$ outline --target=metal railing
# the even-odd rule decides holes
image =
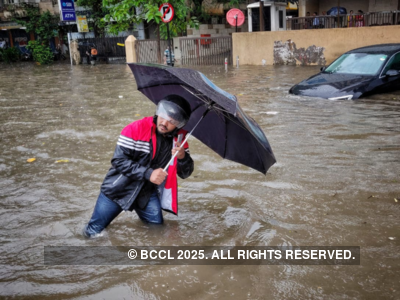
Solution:
[[[319,29],[328,28],[339,28],[354,27],[375,26],[396,25],[400,25],[400,11],[388,11],[386,12],[372,12],[361,14],[355,14],[353,15],[347,14],[331,16],[297,17],[299,18],[287,18],[287,30]]]
[[[98,57],[111,58],[122,57],[126,57],[125,47],[117,45],[120,44],[124,44],[127,37],[97,37],[99,38],[94,38],[78,39],[80,53],[84,55],[87,49],[88,50],[90,45],[94,44],[95,47],[98,53]]]
[[[367,26],[375,26],[396,25],[400,25],[400,11],[389,11],[387,12],[371,12],[366,15],[366,22]]]
[[[158,51],[157,40],[136,40],[135,47],[136,54],[138,63],[158,63]],[[163,59],[164,51],[167,49],[168,45],[168,41],[166,40],[161,40],[160,42],[161,58],[161,63],[163,63]]]
[[[229,35],[225,37],[207,37],[185,38],[180,38],[181,60],[182,65],[224,65],[225,61],[225,58],[228,58],[228,64],[232,65],[232,39]]]

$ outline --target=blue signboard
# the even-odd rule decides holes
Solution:
[[[65,21],[76,21],[76,17],[73,0],[60,0],[60,4],[62,20]]]

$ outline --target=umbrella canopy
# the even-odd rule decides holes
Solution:
[[[333,7],[327,11],[327,15],[337,15],[338,13],[338,7]],[[347,12],[346,8],[342,7],[339,7],[339,14],[347,14]]]
[[[196,128],[192,134],[222,157],[250,167],[265,174],[276,161],[269,143],[263,132],[255,121],[244,113],[240,107],[235,96],[230,94],[216,86],[205,76],[201,73],[192,69],[176,68],[153,64],[137,64],[128,64],[132,71],[136,80],[138,89],[152,101],[156,104],[166,96],[171,94],[175,94],[184,97],[190,104],[192,112],[189,122],[183,128],[190,131],[198,124]],[[199,121],[207,110],[210,110],[199,124]]]

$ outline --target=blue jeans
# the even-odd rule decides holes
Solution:
[[[98,198],[91,218],[88,224],[84,227],[83,232],[84,237],[92,237],[100,233],[120,214],[122,210],[119,205],[108,198],[101,192]],[[135,209],[136,213],[142,221],[149,223],[162,224],[163,220],[162,212],[159,197],[156,190],[151,196],[149,201],[147,205],[144,209]]]

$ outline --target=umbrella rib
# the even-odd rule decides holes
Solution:
[[[209,103],[213,100],[207,101],[206,102],[206,98],[202,98],[199,96],[203,94],[196,94],[189,90],[186,86],[182,85],[180,86],[197,98],[207,104],[211,104]],[[220,106],[219,105],[217,106],[213,106],[213,108],[217,109],[224,112],[229,113],[228,111],[224,109]],[[209,99],[208,97],[207,99]]]
[[[229,112],[221,107],[219,106],[213,106],[213,109],[219,117],[223,116],[228,119],[233,123],[245,130],[247,129],[241,124],[235,121],[234,119],[230,118]],[[204,100],[206,99],[203,99],[198,95],[194,93],[185,86],[183,85],[180,86],[197,98],[207,104],[209,104],[210,103]],[[225,113],[227,114],[224,114]]]
[[[202,101],[206,103],[207,104],[209,104],[209,102],[208,102],[204,99],[200,97],[198,97],[200,96],[196,94],[189,90],[186,86],[182,85],[180,86],[197,98]]]

